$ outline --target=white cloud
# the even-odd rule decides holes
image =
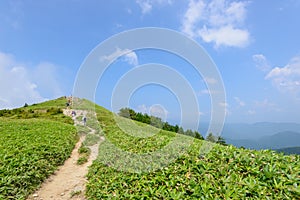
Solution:
[[[16,61],[13,55],[8,54],[0,52],[0,109],[7,108],[11,108],[23,106],[26,103],[30,104],[46,100],[45,96],[52,98],[54,97],[58,97],[53,94],[61,95],[62,94],[56,81],[55,76],[56,71],[51,71],[43,64],[33,69],[31,69],[26,65]],[[45,83],[46,87],[40,83]],[[40,93],[46,93],[43,95]]]
[[[208,19],[211,25],[214,26],[225,26],[229,24],[233,24],[237,25],[242,24],[246,17],[246,2],[241,2],[235,1],[237,2],[232,2],[224,0],[212,0],[208,6],[209,12]]]
[[[249,42],[250,35],[248,31],[243,26],[246,16],[246,7],[248,3],[247,1],[237,1],[231,2],[227,0],[213,0],[208,2],[204,0],[190,0],[189,4],[182,21],[182,31],[191,37],[195,38],[199,37],[205,42],[210,43],[214,43],[216,47],[224,46],[241,47],[245,47]]]
[[[168,4],[172,4],[172,0],[136,0],[136,3],[140,6],[142,13],[143,14],[147,14],[151,12],[153,8],[154,5],[161,5]]]
[[[256,67],[260,70],[264,72],[270,71],[271,67],[268,61],[264,55],[262,54],[256,54],[252,56],[252,58],[255,63]]]
[[[168,112],[162,105],[156,104],[154,105],[152,105],[149,109],[149,113],[151,116],[155,116],[160,118],[164,121],[166,121],[168,113]]]
[[[208,89],[204,89],[200,91],[200,94],[211,94],[211,93]]]
[[[203,94],[209,94],[210,95],[219,93],[219,91],[213,90],[204,89],[200,91],[200,95]]]
[[[14,64],[14,59],[13,55],[9,54],[7,54],[0,52],[0,70],[3,70],[7,67]],[[0,71],[1,72],[3,71]],[[1,74],[3,73],[0,73]]]
[[[145,113],[151,116],[155,116],[161,118],[164,122],[167,118],[167,116],[169,112],[164,108],[165,107],[159,104],[155,104],[149,107],[148,107],[144,104],[141,105],[139,105],[136,110],[137,110],[137,112]]]
[[[143,14],[147,14],[147,13],[151,12],[152,8],[152,5],[151,5],[149,0],[137,0],[136,3],[141,7],[142,11]]]
[[[205,113],[204,112],[200,112],[199,110],[199,116],[205,116]]]
[[[220,102],[219,105],[223,107],[228,107],[230,105],[228,103],[224,102]]]
[[[208,29],[205,25],[203,28],[199,30],[198,34],[203,40],[204,41],[208,43],[215,43],[215,47],[219,47],[223,45],[226,46],[239,47],[243,47],[247,45],[248,43],[249,34],[248,31],[243,30],[234,28],[231,26],[226,26],[218,28],[214,28]]]
[[[256,111],[254,110],[248,110],[247,113],[249,115],[255,115],[256,113]]]
[[[255,106],[260,107],[272,107],[276,104],[270,102],[268,99],[265,99],[261,101],[255,101]]]
[[[136,53],[135,52],[128,49],[123,49],[123,50],[117,47],[115,51],[109,55],[103,56],[99,59],[102,60],[106,60],[110,62],[111,62],[120,57],[123,58],[124,61],[131,65],[135,65],[134,66],[138,65],[138,58]]]
[[[201,14],[203,13],[206,6],[206,5],[203,1],[199,1],[197,2],[193,0],[190,0],[187,11],[186,12],[184,16],[182,24],[183,24],[182,29],[182,31],[191,37],[195,37],[195,31],[196,27],[195,27],[197,22],[201,20],[204,20],[204,16]]]
[[[6,25],[7,23],[7,25],[15,30],[19,30],[22,29],[22,20],[24,17],[24,11],[23,6],[24,8],[24,3],[21,1],[9,1],[7,9],[6,8],[2,16],[6,16],[1,18],[0,17],[0,21],[3,20]]]
[[[261,101],[254,101],[254,105],[256,109],[257,108],[262,111],[277,111],[277,112],[281,111],[281,110],[276,103],[272,102],[268,99],[265,99]]]
[[[244,102],[241,100],[239,99],[241,98],[235,97],[234,98],[239,107],[244,107],[246,105],[245,102]]]
[[[131,65],[135,65],[134,66],[138,65],[138,58],[136,53],[132,51],[126,54],[124,60],[125,58],[125,61]]]
[[[221,108],[219,109],[225,109],[225,114],[227,115],[231,115],[232,114],[230,110],[229,111],[229,107],[230,107],[228,103],[224,102],[220,102],[219,105]]]
[[[38,89],[43,96],[46,96],[47,94],[52,97],[57,97],[62,96],[64,95],[61,89],[57,75],[58,71],[58,67],[55,65],[51,63],[47,62],[40,62],[31,73],[31,78],[35,81],[38,86]]]
[[[128,14],[132,14],[132,10],[129,8],[126,9],[126,10]]]
[[[271,70],[265,77],[266,80],[271,80],[274,86],[278,89],[283,92],[288,92],[294,94],[300,94],[300,56],[296,57],[294,57],[288,64],[283,67],[276,67]]]
[[[137,108],[137,112],[143,113],[147,113],[148,115],[148,110],[149,110],[145,104],[141,104],[143,105],[139,105]]]
[[[216,84],[217,82],[218,81],[214,78],[211,78],[207,77],[203,79],[205,80],[204,81],[209,84]]]

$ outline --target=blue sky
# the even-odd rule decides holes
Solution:
[[[300,2],[296,0],[253,1],[205,0],[116,0],[109,1],[99,0],[85,1],[81,0],[51,1],[16,0],[12,1],[6,0],[0,2],[0,108],[11,108],[21,106],[26,102],[33,103],[65,95],[71,95],[76,75],[82,63],[88,54],[99,44],[113,35],[133,28],[152,27],[168,28],[179,32],[197,41],[206,51],[217,66],[223,80],[226,91],[227,102],[223,105],[226,109],[226,122],[245,122],[250,123],[263,121],[278,122],[300,122],[300,108]],[[207,80],[196,74],[192,66],[174,55],[158,50],[145,49],[136,51],[128,51],[126,55],[115,61],[100,81],[96,95],[96,102],[111,110],[111,98],[113,89],[122,75],[139,65],[150,63],[160,63],[175,69],[185,77],[191,84],[199,101],[200,117],[201,121],[209,121],[211,114],[210,96],[204,83],[215,80]],[[129,106],[139,111],[150,112],[177,124],[180,119],[180,104],[171,91],[158,85],[147,85],[135,91],[129,101]],[[124,50],[116,47],[116,52]]]

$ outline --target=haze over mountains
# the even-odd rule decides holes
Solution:
[[[228,123],[224,125],[224,128],[221,136],[225,139],[227,143],[239,147],[244,146],[242,147],[253,149],[278,149],[290,147],[300,147],[300,124],[296,123],[281,123],[261,122],[258,123],[251,124],[241,123]],[[201,124],[199,130],[202,134],[207,132],[206,131],[207,124]]]
[[[288,131],[283,131],[285,132],[280,132],[270,136],[264,136],[260,138],[256,139],[245,139],[235,140],[230,138],[226,138],[227,143],[232,144],[235,146],[240,147],[242,146],[246,148],[257,149],[278,149],[290,147],[295,147],[300,146],[300,133],[296,132]]]

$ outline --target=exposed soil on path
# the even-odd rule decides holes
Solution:
[[[80,165],[77,164],[77,161],[81,155],[77,152],[84,140],[86,135],[83,135],[77,143],[74,148],[70,157],[66,160],[64,164],[58,168],[58,170],[45,181],[38,190],[29,196],[27,200],[71,200],[85,200],[85,186],[87,181],[86,176],[88,172],[88,168],[97,157],[98,153],[99,142],[93,146],[89,146],[91,153],[87,163]],[[89,134],[95,134],[95,130],[89,127],[88,127],[90,131]],[[82,123],[74,118],[75,126]],[[69,110],[64,110],[64,114],[70,115]],[[76,111],[77,115],[80,115],[84,112],[80,111]],[[102,136],[100,140],[105,140]]]

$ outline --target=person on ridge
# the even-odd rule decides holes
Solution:
[[[76,115],[76,113],[73,109],[72,114],[73,119]]]
[[[85,115],[84,115],[82,119],[84,127],[86,124],[87,119]]]

